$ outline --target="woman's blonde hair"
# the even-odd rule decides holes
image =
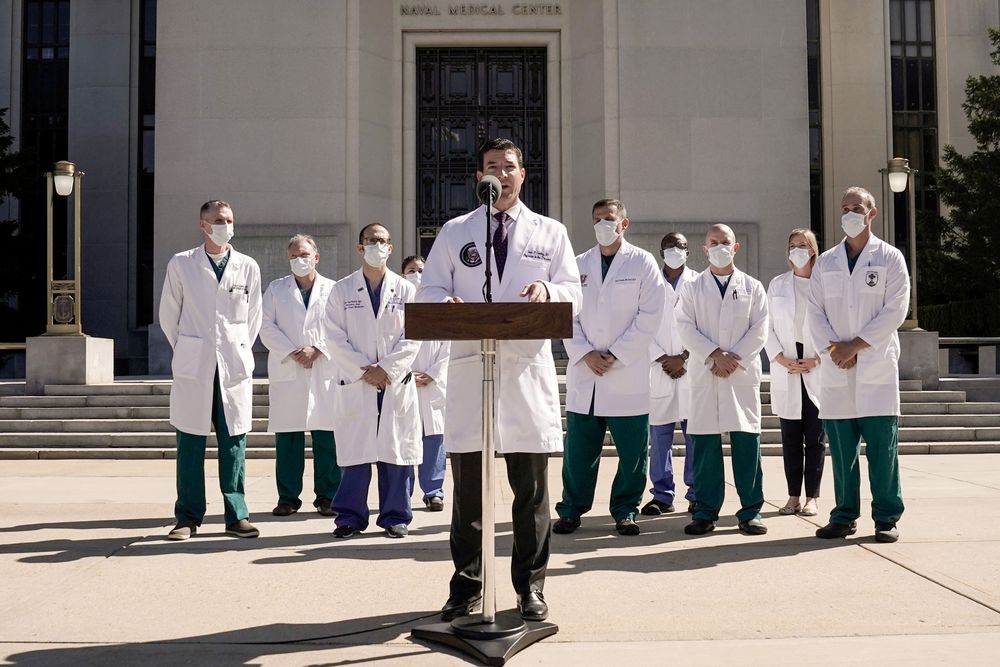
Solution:
[[[801,235],[806,239],[807,244],[813,252],[810,262],[810,266],[814,265],[819,255],[819,251],[818,242],[813,231],[805,228],[799,228],[791,230],[786,245],[786,260],[791,267],[791,261],[787,259],[787,253],[792,239],[796,236]]]

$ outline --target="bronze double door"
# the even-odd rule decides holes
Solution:
[[[416,153],[416,175],[418,252],[426,257],[440,227],[448,220],[478,207],[474,188],[478,148],[484,140],[497,137],[510,139],[522,149],[527,174],[521,193],[521,200],[536,212],[547,214],[546,48],[450,48],[418,48],[416,55],[417,146]]]

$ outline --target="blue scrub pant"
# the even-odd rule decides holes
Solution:
[[[379,513],[375,524],[383,528],[398,524],[409,524],[413,517],[410,502],[412,487],[412,466],[404,466],[381,462],[375,462],[378,478]],[[347,525],[357,530],[365,530],[369,524],[369,509],[367,503],[368,492],[372,475],[372,464],[365,464],[342,467],[342,475],[340,484],[330,508],[338,514],[335,520],[337,526]]]
[[[655,500],[668,504],[674,504],[675,488],[672,457],[673,457],[673,439],[676,423],[650,426],[650,436],[651,440],[649,474],[652,486],[650,490]],[[683,479],[686,486],[685,499],[694,503],[696,499],[694,471],[694,438],[686,433],[687,419],[680,422],[685,443]]]
[[[417,468],[417,475],[419,486],[423,493],[423,500],[426,501],[432,498],[444,498],[444,491],[443,486],[445,477],[446,459],[446,453],[443,446],[444,438],[443,434],[431,435],[424,434],[423,439],[423,461]],[[413,485],[413,478],[411,469],[411,489]]]

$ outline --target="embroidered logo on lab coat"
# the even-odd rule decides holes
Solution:
[[[873,287],[877,285],[879,278],[879,274],[874,271],[868,271],[866,275],[866,283],[869,287]]]
[[[482,259],[479,254],[474,242],[470,242],[463,246],[460,252],[460,260],[462,264],[468,267],[475,267],[482,264]]]
[[[587,285],[587,280],[588,274],[583,273],[582,275],[581,273],[581,286],[586,287]]]

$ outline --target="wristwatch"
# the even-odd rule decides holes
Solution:
[[[687,361],[690,355],[689,351],[685,349],[684,349],[680,355],[683,360]]]

